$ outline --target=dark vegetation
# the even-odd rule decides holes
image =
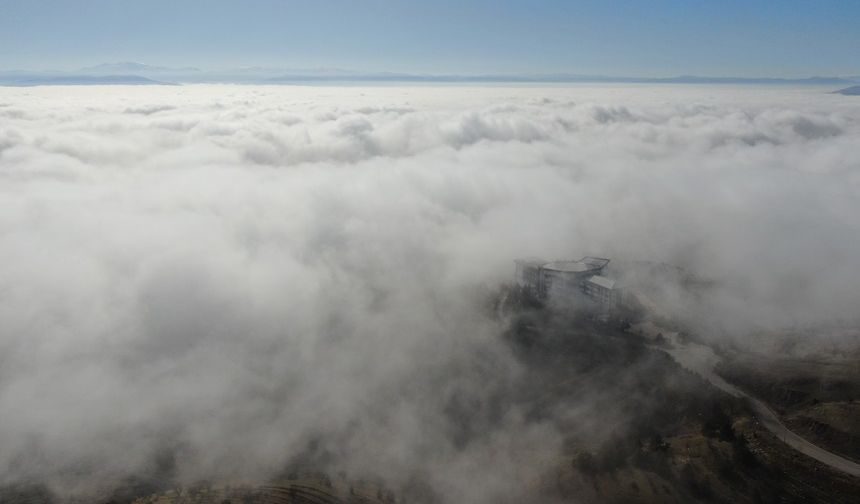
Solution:
[[[584,430],[574,425],[566,426],[567,465],[559,470],[554,486],[548,485],[548,494],[575,501],[610,502],[852,502],[860,490],[860,480],[834,472],[790,450],[757,424],[743,401],[724,394],[675,364],[668,356],[645,345],[643,341],[626,332],[630,316],[602,321],[592,313],[548,311],[522,293],[512,299],[523,299],[506,335],[529,370],[531,383],[544,394],[533,404],[536,416],[570,402],[591,401],[590,413],[604,421],[605,431],[591,423]]]

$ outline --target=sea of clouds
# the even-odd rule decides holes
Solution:
[[[860,100],[812,88],[674,86],[532,87],[472,86],[288,87],[196,85],[177,87],[84,87],[0,88],[0,481],[43,478],[62,493],[82,495],[103,481],[152,470],[159,453],[170,450],[179,479],[265,477],[317,442],[326,443],[334,469],[383,475],[401,483],[419,475],[452,502],[494,502],[510,494],[513,481],[528,480],[558,445],[552,426],[528,421],[521,411],[508,411],[465,446],[456,440],[446,407],[462,401],[475,416],[491,407],[481,402],[514,386],[520,367],[497,337],[504,327],[485,308],[488,295],[512,277],[514,257],[576,258],[586,254],[675,264],[721,286],[701,310],[704,331],[740,337],[753,329],[815,324],[856,318],[860,289]]]

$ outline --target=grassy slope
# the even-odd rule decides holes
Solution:
[[[320,478],[305,478],[297,480],[283,481],[265,485],[253,485],[226,487],[201,486],[182,490],[175,490],[136,499],[133,504],[386,504],[394,502],[393,494],[379,486],[368,483],[356,483],[350,484],[344,481],[336,482]]]
[[[771,359],[760,356],[745,356],[736,358],[720,366],[718,370],[727,380],[742,387],[771,405],[790,429],[829,450],[854,460],[860,460],[860,361],[850,360],[838,362],[792,359]]]

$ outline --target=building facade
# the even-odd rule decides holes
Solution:
[[[606,308],[615,308],[619,300],[619,292],[615,285],[615,280],[599,275],[595,275],[587,280],[583,286],[583,292],[593,301]]]

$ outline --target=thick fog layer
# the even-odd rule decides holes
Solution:
[[[502,327],[487,307],[487,296],[512,277],[516,257],[577,258],[584,255],[671,263],[715,284],[705,301],[692,306],[679,294],[678,306],[708,334],[742,336],[752,330],[853,319],[860,299],[860,100],[814,89],[703,87],[280,87],[188,86],[182,87],[0,88],[0,473],[3,481],[45,477],[62,492],[82,492],[102,481],[151,470],[163,451],[174,452],[179,478],[263,478],[304,454],[326,452],[329,468],[351,474],[379,474],[403,484],[418,475],[454,502],[494,502],[512,483],[534,477],[559,446],[552,424],[528,421],[516,408],[491,421],[470,442],[462,443],[451,423],[451,403],[476,419],[492,408],[485,400],[514,386],[520,369],[498,337]]]

